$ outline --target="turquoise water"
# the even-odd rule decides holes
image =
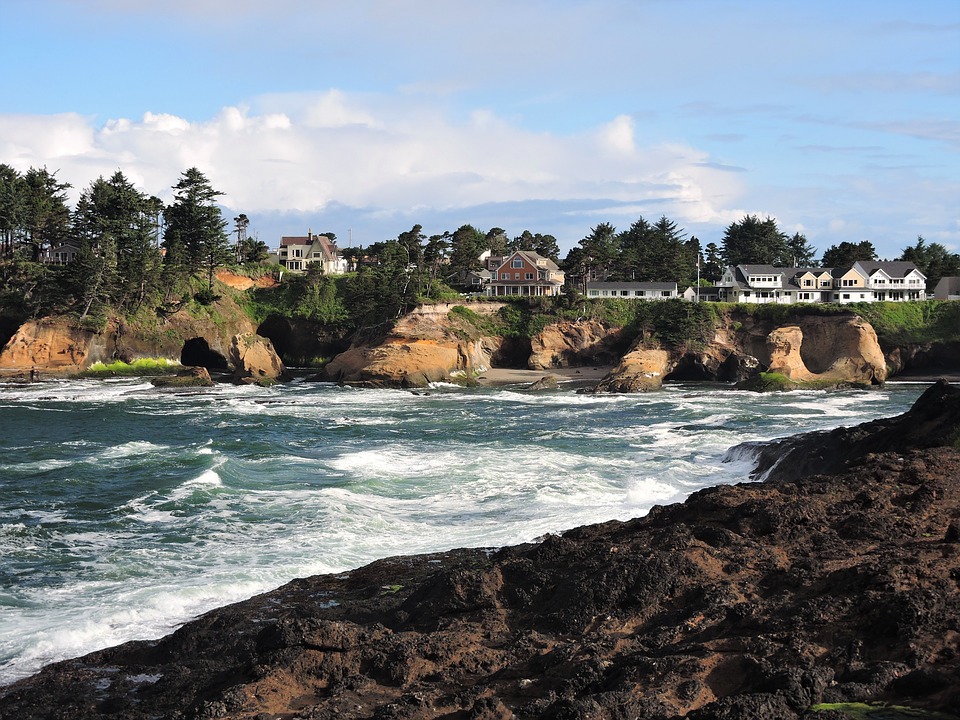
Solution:
[[[159,637],[204,611],[275,587],[295,577],[346,570],[382,557],[471,546],[496,546],[527,541],[582,524],[644,515],[652,505],[678,501],[700,487],[747,479],[750,462],[723,460],[732,445],[855,423],[905,412],[926,384],[890,384],[883,390],[756,395],[717,385],[678,384],[644,395],[582,395],[570,386],[536,394],[517,387],[469,389],[438,387],[425,394],[386,390],[359,390],[303,381],[267,389],[224,385],[201,391],[161,391],[139,380],[49,382],[0,388],[0,684],[28,675],[44,664],[129,640]]]

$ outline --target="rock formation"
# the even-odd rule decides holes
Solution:
[[[175,375],[169,376],[161,376],[153,378],[150,383],[156,387],[165,388],[206,387],[214,385],[208,370],[203,367],[196,366],[184,368]]]
[[[285,367],[274,349],[270,340],[253,333],[245,333],[234,336],[230,350],[230,360],[233,367],[233,381],[237,384],[258,384],[263,385],[290,379]]]
[[[607,366],[616,364],[622,356],[629,343],[624,337],[622,329],[597,320],[582,320],[577,322],[563,321],[551,324],[531,339],[531,350],[527,365],[531,370],[545,370],[555,368],[591,366]]]
[[[254,331],[254,324],[233,301],[225,297],[217,301],[210,309],[217,313],[218,322],[193,316],[182,310],[155,319],[155,325],[131,327],[119,320],[111,320],[100,333],[78,328],[75,321],[65,318],[45,318],[24,323],[0,352],[0,374],[24,374],[34,367],[46,376],[76,374],[98,361],[109,363],[115,360],[130,362],[139,358],[180,358],[184,344],[190,339],[202,338],[211,351],[226,358],[233,335]]]
[[[778,327],[767,336],[767,347],[769,354],[768,371],[780,374],[797,383],[839,384],[844,383],[864,385],[882,384],[887,378],[886,362],[875,332],[869,324],[860,317],[808,316],[801,319],[797,324]]]
[[[93,341],[95,333],[77,328],[65,319],[55,319],[51,318],[25,322],[0,352],[0,370],[7,374],[24,374],[35,368],[46,374],[75,374],[98,360],[104,359]]]
[[[855,456],[840,475],[810,475],[701,490],[681,504],[653,508],[647,517],[580,528],[530,544],[493,550],[473,549],[379,561],[349,573],[301,579],[258,597],[205,614],[160,641],[133,642],[47,667],[38,674],[0,690],[0,718],[246,719],[263,718],[552,718],[671,720],[841,720],[839,711],[811,712],[818,703],[887,703],[914,711],[886,709],[881,717],[955,720],[960,701],[960,577],[960,448],[960,391],[938,384],[901,418],[849,431],[883,445],[891,436],[904,439],[895,451]],[[923,450],[910,447],[911,439],[933,438]]]
[[[887,376],[886,362],[872,327],[860,317],[852,314],[819,316],[802,315],[774,328],[758,321],[749,313],[735,310],[723,315],[710,342],[670,348],[652,346],[649,338],[639,337],[619,364],[596,387],[596,392],[639,392],[658,389],[665,379],[739,381],[747,380],[763,371],[781,374],[797,385],[814,384],[818,387],[883,384]]]
[[[664,379],[676,365],[679,354],[663,349],[652,349],[641,346],[633,349],[625,355],[621,361],[595,388],[594,392],[643,392],[660,388]]]
[[[360,386],[383,387],[423,387],[432,382],[474,378],[490,367],[490,359],[499,346],[499,338],[482,337],[475,328],[455,313],[438,311],[434,308],[423,308],[401,318],[385,337],[371,344],[363,342],[355,343],[347,351],[336,356],[325,368],[320,378]],[[493,312],[501,306],[497,304],[488,309],[478,304],[470,307],[475,312]]]

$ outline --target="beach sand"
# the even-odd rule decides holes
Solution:
[[[514,369],[508,368],[492,368],[481,374],[477,379],[480,384],[492,386],[518,384],[529,384],[548,376],[554,376],[558,378],[558,382],[572,382],[597,383],[613,368],[609,366],[587,366],[589,367],[565,368],[559,368],[544,370]]]

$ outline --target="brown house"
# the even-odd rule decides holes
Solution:
[[[532,251],[520,250],[506,256],[492,271],[493,275],[487,288],[487,294],[494,296],[551,296],[560,294],[564,281],[564,274],[552,260]]]

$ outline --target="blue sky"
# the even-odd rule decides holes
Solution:
[[[168,200],[182,170],[197,165],[222,192],[225,215],[248,214],[251,231],[273,247],[283,235],[332,230],[342,243],[367,244],[396,236],[418,222],[429,235],[470,223],[484,230],[499,225],[512,237],[525,230],[556,235],[564,253],[603,221],[623,230],[641,216],[654,221],[664,214],[703,242],[720,242],[725,228],[748,213],[775,217],[783,230],[803,232],[820,251],[845,240],[873,242],[882,257],[894,258],[920,235],[960,252],[960,3],[955,0],[483,0],[1,0],[0,28],[0,161],[20,169],[45,166],[79,191],[97,177],[121,170],[146,192]]]

